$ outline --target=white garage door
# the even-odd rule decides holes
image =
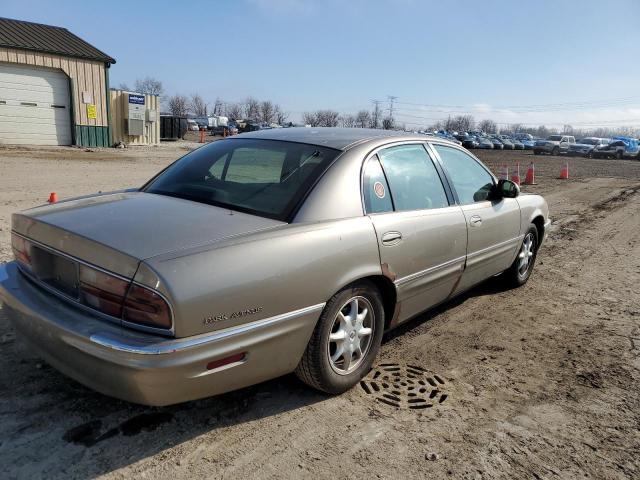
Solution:
[[[0,64],[0,143],[9,144],[68,145],[72,144],[69,86],[69,79],[62,71],[7,64]]]

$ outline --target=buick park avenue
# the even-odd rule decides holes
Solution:
[[[369,371],[377,355],[384,332],[494,276],[516,287],[528,281],[549,225],[548,206],[541,196],[521,194],[516,183],[496,179],[479,160],[460,146],[436,137],[363,129],[293,128],[253,132],[205,145],[176,161],[140,188],[71,199],[13,214],[11,237],[15,260],[0,266],[0,301],[19,335],[48,363],[81,383],[105,394],[141,404],[167,405],[226,392],[292,372],[312,387],[335,395],[350,388]]]

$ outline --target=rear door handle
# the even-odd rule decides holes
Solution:
[[[474,215],[470,217],[470,222],[471,226],[478,226],[482,224],[482,220],[480,216],[476,215]]]
[[[385,245],[389,246],[390,245],[394,245],[400,242],[402,238],[402,234],[400,232],[394,231],[390,231],[392,232],[387,232],[382,235],[381,240],[382,244]]]

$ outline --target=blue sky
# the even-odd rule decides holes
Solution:
[[[299,0],[172,1],[2,1],[1,16],[63,26],[117,59],[111,70],[112,87],[123,81],[132,86],[136,78],[151,75],[162,80],[167,94],[200,92],[207,100],[241,101],[249,95],[278,102],[296,120],[303,111],[329,107],[347,114],[370,106],[373,99],[387,100],[387,95],[397,95],[397,119],[410,125],[429,124],[450,114],[471,113],[478,119],[489,118],[505,123],[640,125],[640,0],[599,1],[583,0],[492,1],[344,0],[307,1]]]

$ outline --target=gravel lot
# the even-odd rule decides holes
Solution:
[[[520,164],[522,178],[529,162],[535,161],[538,185],[523,188],[546,196],[554,223],[529,283],[521,289],[504,291],[496,281],[489,281],[464,296],[387,334],[377,367],[385,375],[385,364],[396,364],[403,375],[407,364],[425,369],[430,379],[440,378],[441,402],[428,409],[414,410],[383,404],[359,387],[336,398],[310,391],[291,375],[222,396],[166,408],[139,407],[94,393],[51,369],[22,345],[0,309],[0,478],[216,478],[280,478],[284,477],[345,478],[640,478],[640,212],[640,161],[569,159],[571,180],[557,180],[563,157],[534,156],[528,152],[475,151],[495,171],[503,164]],[[139,185],[158,170],[198,144],[179,142],[152,148],[86,151],[72,148],[0,148],[0,261],[10,261],[10,213],[45,202],[52,190],[64,197]]]

